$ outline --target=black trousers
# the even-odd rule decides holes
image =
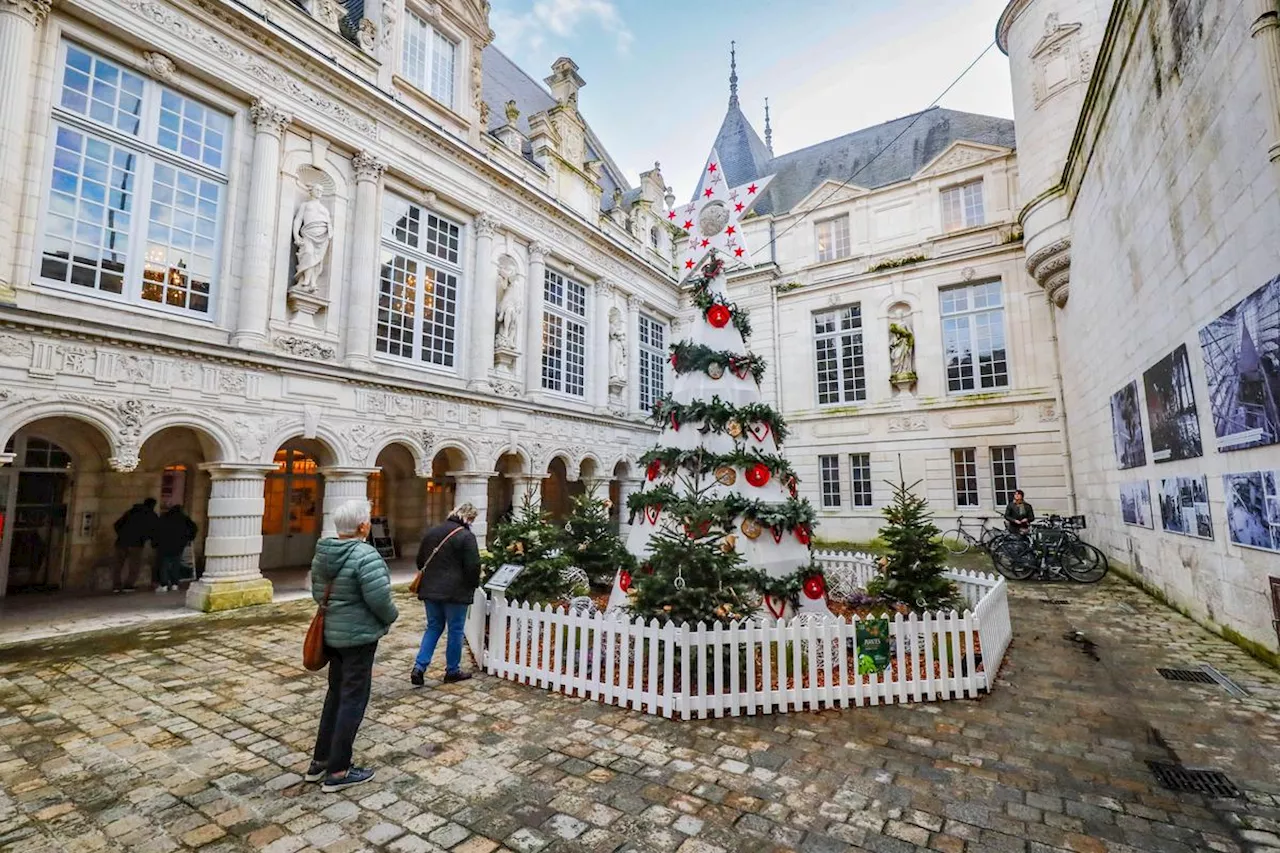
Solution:
[[[367,707],[371,688],[371,673],[377,646],[377,641],[369,644],[345,648],[324,647],[329,656],[328,673],[328,686],[313,755],[313,761],[326,765],[329,774],[346,772],[351,766],[353,744]]]

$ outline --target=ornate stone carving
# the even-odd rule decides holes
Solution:
[[[304,358],[322,360],[329,360],[335,357],[335,348],[312,340],[295,336],[278,336],[273,341],[275,349]]]
[[[32,345],[29,340],[13,335],[6,335],[0,335],[0,357],[26,357],[30,356],[32,349]]]
[[[940,174],[957,170],[982,161],[993,155],[989,152],[963,145],[957,145],[939,159],[929,170],[929,174]]]
[[[1041,423],[1057,421],[1057,411],[1055,402],[1050,401],[1039,404],[1038,409],[1038,418]]]
[[[550,248],[546,245],[537,241],[535,241],[529,244],[529,258],[531,263],[545,262],[546,257],[550,252]]]
[[[1027,258],[1026,269],[1058,307],[1064,307],[1069,297],[1070,267],[1070,254],[1071,242],[1069,238],[1063,238],[1040,249]]]
[[[270,133],[279,137],[293,119],[291,114],[261,99],[256,99],[250,107],[249,114],[256,131]]]
[[[515,100],[513,99],[507,101],[504,107],[504,114],[508,124],[515,124],[519,117],[520,111]]]
[[[310,0],[309,10],[314,18],[327,28],[334,32],[339,32],[341,21],[346,7],[337,0]]]
[[[912,414],[893,417],[888,420],[887,428],[890,433],[896,433],[922,431],[926,431],[928,428],[927,418],[922,414]]]
[[[144,51],[142,55],[150,73],[155,77],[165,82],[172,82],[176,76],[176,65],[167,55],[150,51]]]
[[[384,50],[390,47],[394,31],[397,18],[397,3],[393,0],[384,0],[382,14],[382,21],[380,45]]]
[[[481,214],[475,218],[475,223],[476,233],[478,237],[487,238],[492,238],[497,230],[499,224],[497,220],[487,214]]]
[[[368,152],[361,151],[352,158],[352,165],[357,181],[377,181],[383,175],[387,165]]]
[[[483,103],[483,96],[482,55],[480,49],[473,51],[473,59],[471,67],[471,76],[472,98],[473,106],[478,115],[481,112]]]
[[[1079,83],[1087,82],[1092,70],[1090,59],[1080,48],[1078,34],[1082,27],[1079,23],[1062,24],[1057,13],[1050,13],[1046,16],[1043,36],[1031,50],[1029,56],[1033,65],[1032,85],[1035,108],[1042,106],[1047,100]]]
[[[610,385],[621,387],[627,383],[628,367],[628,357],[626,335],[622,314],[616,307],[609,310],[610,375]]]
[[[914,383],[917,378],[915,370],[915,339],[909,316],[902,316],[890,321],[889,326],[891,381],[896,385]]]
[[[491,387],[494,393],[505,397],[516,398],[520,396],[521,390],[520,386],[515,382],[507,380],[496,379],[491,381]]]
[[[102,410],[115,417],[120,426],[115,443],[116,454],[108,459],[108,464],[114,471],[127,472],[134,470],[138,465],[142,431],[147,421],[160,414],[178,411],[180,407],[130,398],[106,398],[74,393],[59,395],[62,401],[90,406]]]
[[[300,206],[293,220],[292,233],[296,251],[297,263],[293,287],[303,293],[314,294],[317,290],[332,237],[332,219],[321,198],[324,188],[317,183],[308,187],[308,200]]]
[[[497,260],[498,279],[497,283],[498,301],[495,329],[495,349],[516,352],[521,318],[521,296],[519,282],[521,276],[515,259],[505,253]]]
[[[346,428],[342,434],[345,441],[351,452],[352,459],[358,464],[365,462],[370,454],[374,443],[384,430],[366,423],[361,423]]]
[[[124,380],[133,383],[145,383],[150,382],[154,373],[154,359],[146,356],[129,355],[118,360],[119,373]]]
[[[263,445],[266,440],[264,425],[262,421],[242,416],[236,418],[232,425],[232,429],[237,448],[243,461],[255,462],[262,457]]]
[[[377,26],[374,21],[368,18],[364,18],[361,22],[357,32],[357,39],[362,49],[368,52],[372,53],[377,45]]]
[[[0,0],[0,7],[14,11],[34,26],[39,26],[47,16],[52,4],[51,0]]]

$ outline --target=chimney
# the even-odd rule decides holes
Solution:
[[[561,57],[552,64],[553,74],[544,80],[551,90],[553,96],[560,105],[576,104],[578,90],[585,85],[585,81],[577,74],[578,66],[569,57]]]

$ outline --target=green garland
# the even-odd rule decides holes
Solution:
[[[713,396],[710,401],[696,400],[689,403],[677,403],[669,393],[654,404],[649,418],[656,424],[662,425],[683,426],[693,423],[705,424],[712,432],[725,433],[730,421],[735,421],[745,430],[755,423],[767,425],[779,447],[785,441],[788,431],[785,421],[773,408],[763,403],[754,403],[737,406],[723,402],[719,396]]]
[[[701,448],[685,449],[670,447],[652,449],[640,457],[639,464],[647,468],[656,461],[664,473],[673,473],[682,468],[696,475],[706,474],[724,466],[744,470],[757,464],[765,464],[772,476],[783,481],[784,487],[788,478],[795,478],[795,473],[790,463],[781,456],[763,454],[755,450],[748,451],[740,450],[726,454],[712,454]]]
[[[745,340],[749,338],[752,331],[748,313],[738,307],[736,303],[729,302],[727,297],[711,292],[710,283],[723,271],[724,261],[713,251],[701,269],[702,275],[689,279],[693,289],[692,302],[701,312],[704,318],[712,306],[721,305],[729,310],[733,325]]]
[[[799,597],[804,584],[812,577],[822,577],[825,588],[825,574],[821,567],[815,563],[811,564],[787,575],[778,578],[768,577],[760,585],[761,594],[780,599],[786,599],[794,606],[798,606]]]
[[[707,516],[719,520],[727,530],[739,516],[756,521],[764,527],[782,531],[790,531],[802,524],[812,528],[817,514],[807,499],[792,498],[780,503],[764,501],[733,494],[708,502]],[[651,507],[673,506],[681,499],[670,485],[663,484],[632,494],[627,501],[630,522]]]
[[[757,384],[762,380],[765,370],[765,361],[758,356],[749,353],[745,355],[736,354],[726,350],[720,351],[714,350],[704,344],[696,344],[684,341],[671,345],[671,362],[676,375],[700,371],[709,374],[708,369],[711,364],[718,364],[727,372],[736,372],[743,369],[750,374]]]

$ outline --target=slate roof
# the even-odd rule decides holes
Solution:
[[[527,137],[530,131],[527,116],[556,107],[557,101],[540,83],[530,76],[494,45],[490,44],[482,51],[482,97],[489,106],[490,116],[488,129],[491,131],[506,124],[505,105],[510,100],[515,100],[520,114],[514,126]],[[603,164],[602,188],[603,210],[612,208],[612,196],[614,188],[622,188],[626,199],[629,192],[638,197],[638,190],[633,190],[622,172],[609,155],[588,124],[586,132],[587,158],[600,160]],[[526,156],[531,156],[531,152],[526,150]]]
[[[769,157],[767,149],[737,106],[730,106],[715,143],[728,179],[733,186],[771,173],[776,177],[753,211],[763,214],[788,212],[825,181],[846,181],[855,173],[850,185],[873,189],[907,180],[958,140],[1011,148],[1016,148],[1013,120],[935,107],[775,157]],[[693,197],[701,193],[700,185]]]

